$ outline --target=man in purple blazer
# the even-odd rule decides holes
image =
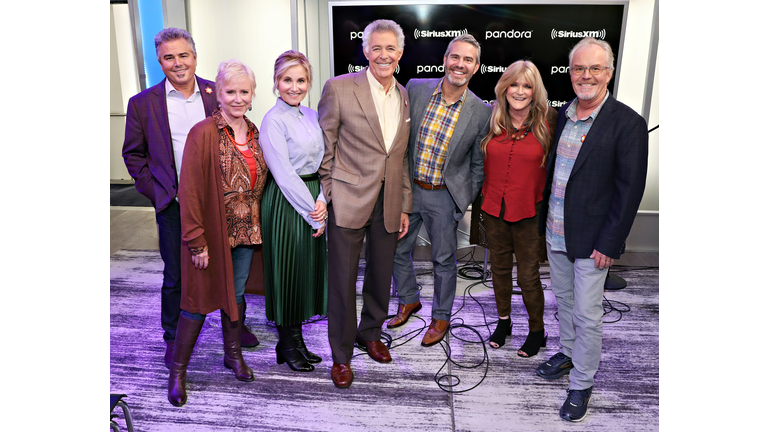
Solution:
[[[217,105],[214,83],[196,76],[197,59],[194,41],[186,30],[174,28],[166,28],[158,33],[154,39],[158,61],[166,77],[158,84],[130,98],[127,109],[125,136],[122,153],[128,172],[134,180],[136,189],[151,201],[156,211],[159,249],[164,263],[163,282],[161,293],[161,323],[164,330],[163,337],[167,345],[164,359],[166,367],[170,367],[176,335],[176,329],[180,313],[181,285],[181,229],[179,205],[177,200],[178,182],[184,145],[190,128],[210,115]],[[243,325],[242,346],[256,346],[259,340]]]
[[[577,98],[559,110],[553,149],[547,165],[547,175],[539,224],[540,234],[546,232],[547,253],[550,266],[551,288],[557,300],[561,350],[538,367],[537,374],[546,379],[557,379],[570,372],[568,396],[558,414],[567,421],[582,421],[586,415],[601,355],[602,341],[603,291],[608,269],[621,254],[623,245],[633,223],[645,188],[648,152],[647,124],[643,118],[630,108],[617,100],[608,92],[607,86],[612,77],[614,57],[609,43],[591,38],[585,38],[575,45],[569,55],[570,77]]]

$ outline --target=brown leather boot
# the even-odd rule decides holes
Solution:
[[[221,318],[224,347],[224,366],[234,371],[237,380],[249,382],[254,380],[254,376],[251,368],[246,365],[242,356],[240,336],[242,320],[232,321],[222,308],[221,313]]]
[[[245,323],[245,317],[246,303],[244,298],[242,303],[238,305],[238,311],[241,323],[241,335],[241,348],[250,348],[258,346],[260,342],[256,336],[251,330]]]
[[[170,367],[170,373],[168,385],[168,399],[171,404],[178,407],[183,406],[187,400],[187,395],[185,387],[187,367],[204,321],[205,320],[192,320],[187,318],[182,315],[179,319],[176,338],[174,346],[173,357]]]

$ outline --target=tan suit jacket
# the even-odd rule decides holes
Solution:
[[[399,232],[401,212],[411,214],[412,204],[411,185],[408,169],[407,151],[410,126],[410,111],[407,92],[401,84],[396,84],[401,96],[401,119],[396,135],[387,153],[383,136],[366,74],[367,69],[360,72],[348,74],[329,79],[325,84],[318,107],[319,122],[324,134],[325,152],[321,165],[318,171],[325,196],[329,205],[333,205],[337,226],[350,229],[361,229],[369,219],[384,182],[384,215],[385,229],[390,233]]]

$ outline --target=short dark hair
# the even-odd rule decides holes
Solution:
[[[178,39],[184,39],[189,43],[192,49],[192,54],[196,59],[196,50],[194,41],[189,33],[185,30],[177,28],[166,28],[162,30],[155,36],[154,41],[157,59],[160,60],[159,47],[163,42],[167,42]]]

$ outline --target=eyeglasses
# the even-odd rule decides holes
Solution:
[[[601,74],[604,69],[613,69],[609,65],[608,67],[600,66],[595,66],[587,67],[578,66],[570,68],[570,71],[575,75],[583,75],[586,70],[588,70],[592,76],[596,76]]]

